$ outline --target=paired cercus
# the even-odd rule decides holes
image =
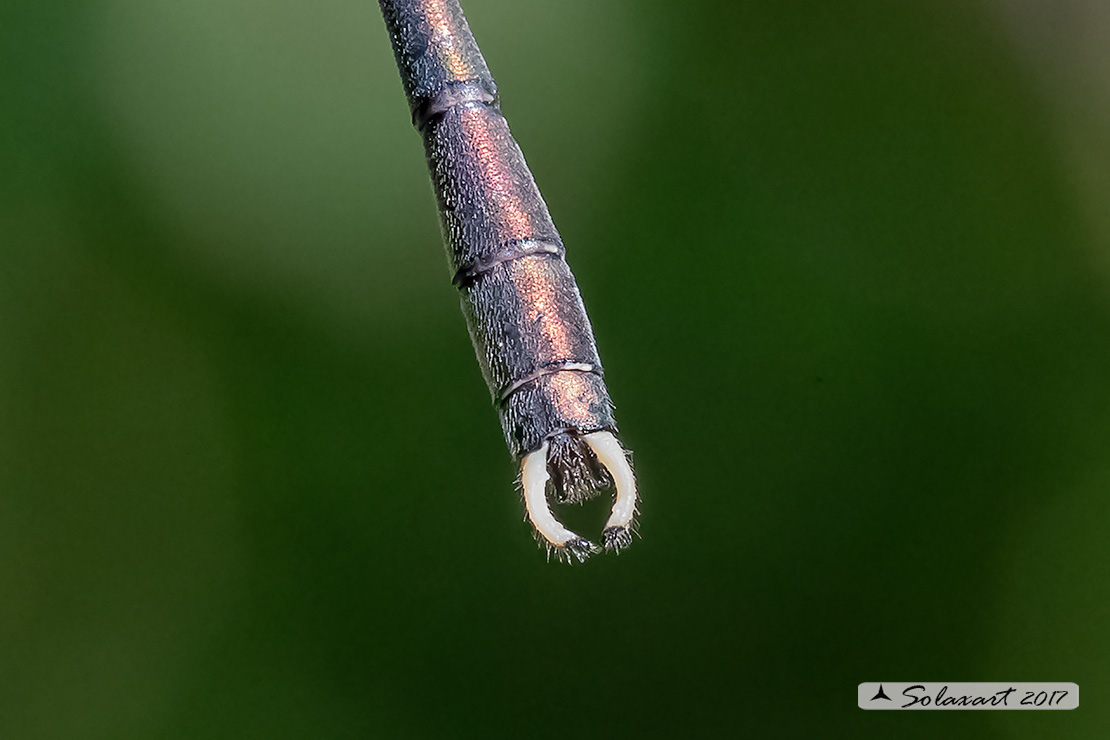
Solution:
[[[615,491],[613,507],[601,533],[604,549],[618,551],[632,543],[637,505],[636,484],[627,454],[617,438],[617,428],[594,337],[577,285],[565,259],[565,249],[521,151],[500,111],[496,86],[457,0],[379,0],[415,126],[422,136],[440,214],[447,251],[479,363],[499,413],[508,448],[520,466],[520,480],[526,510],[539,542],[559,559],[582,561],[602,548],[564,527],[550,510],[549,493],[559,502],[579,502],[610,488]]]

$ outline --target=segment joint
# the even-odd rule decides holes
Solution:
[[[450,82],[435,94],[421,99],[415,104],[412,112],[413,124],[419,132],[423,132],[427,126],[439,119],[451,109],[462,105],[473,104],[484,105],[498,110],[499,103],[496,91],[492,84],[481,80],[467,80],[456,82]]]
[[[452,280],[453,284],[460,289],[468,287],[500,264],[531,256],[550,255],[561,259],[565,258],[565,249],[561,243],[552,240],[530,239],[522,239],[507,243],[494,253],[465,264],[457,270]]]

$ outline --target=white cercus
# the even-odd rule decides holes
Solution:
[[[524,456],[522,463],[521,481],[528,518],[538,534],[557,555],[570,555],[581,561],[600,548],[568,529],[556,519],[549,506],[547,492],[550,477],[548,471],[548,445],[546,441],[540,448]],[[607,431],[599,431],[583,435],[583,439],[612,478],[615,489],[614,502],[603,532],[603,540],[606,548],[618,551],[630,543],[637,502],[636,484],[631,466],[622,447],[613,434]]]

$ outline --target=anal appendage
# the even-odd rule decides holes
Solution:
[[[548,547],[549,554],[572,563],[572,558],[580,562],[601,550],[597,545],[566,528],[552,513],[548,500],[548,457],[549,445],[545,441],[540,448],[524,456],[521,466],[521,479],[525,504],[528,517],[542,543]],[[637,504],[637,495],[635,478],[626,454],[616,437],[609,431],[597,431],[580,436],[613,480],[615,491],[614,503],[602,534],[604,548],[618,552],[631,543]]]

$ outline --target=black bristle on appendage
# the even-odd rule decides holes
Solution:
[[[548,468],[554,488],[555,500],[559,503],[580,503],[595,497],[600,491],[613,488],[613,481],[609,474],[599,462],[596,456],[586,443],[578,434],[563,432],[549,438]]]
[[[631,545],[633,538],[633,531],[627,527],[608,527],[603,532],[603,545],[606,550],[611,550],[618,553],[623,549]]]
[[[560,547],[549,542],[533,529],[532,534],[538,545],[546,551],[547,561],[554,560],[572,565],[576,562],[583,563],[591,556],[602,552],[603,548],[599,547],[587,539],[580,537],[569,541]]]
[[[573,564],[573,559],[582,564],[589,557],[594,554],[598,553],[602,550],[589,541],[583,538],[579,538],[569,541],[562,546],[553,548],[555,552],[554,554],[556,558],[569,564]]]

